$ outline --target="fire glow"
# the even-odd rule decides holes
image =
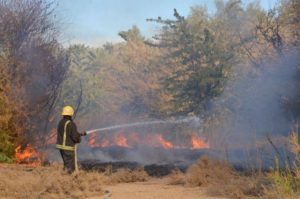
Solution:
[[[134,132],[132,133],[122,133],[118,132],[120,133],[113,134],[109,136],[104,136],[98,135],[94,133],[90,135],[88,143],[93,148],[97,147],[102,148],[116,146],[128,148],[134,148],[137,146],[144,146],[158,148],[171,149],[175,148],[176,149],[189,149],[194,150],[201,149],[210,148],[209,143],[203,140],[196,135],[192,135],[189,141],[184,145],[177,145],[164,137],[162,134],[149,134],[144,136],[140,136],[139,134]]]
[[[27,145],[23,150],[21,146],[18,146],[15,150],[15,156],[17,163],[22,164],[24,163],[31,166],[40,166],[41,164],[40,156],[38,152],[30,145]]]
[[[196,149],[209,148],[209,144],[205,142],[198,137],[194,135],[193,135],[191,139],[192,147],[192,149]]]

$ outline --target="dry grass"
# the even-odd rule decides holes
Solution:
[[[169,177],[170,178],[169,183],[171,185],[185,185],[186,183],[186,178],[185,174],[178,169],[174,170],[173,170]]]
[[[241,199],[242,198],[260,197],[264,195],[265,187],[270,185],[266,182],[264,177],[254,176],[245,176],[236,172],[231,166],[224,162],[216,160],[212,160],[207,157],[202,157],[198,162],[190,167],[185,174],[177,170],[173,172],[170,176],[170,184],[176,185],[195,186],[206,187],[209,195],[214,196],[222,196]]]
[[[295,158],[294,163],[292,166],[287,165],[285,169],[283,170],[279,168],[279,160],[277,160],[275,167],[275,168],[272,172],[268,174],[268,178],[271,180],[272,184],[272,189],[267,190],[266,195],[271,196],[276,196],[279,198],[300,198],[300,145],[298,142],[298,138],[297,134],[299,134],[295,131],[291,133],[290,139],[291,151],[295,154]]]
[[[207,186],[210,194],[216,196],[224,196],[232,198],[251,198],[255,197],[262,198],[272,198],[276,199],[287,198],[295,198],[300,199],[300,146],[296,132],[292,132],[290,139],[291,150],[295,155],[294,165],[283,168],[279,168],[279,160],[277,163],[273,171],[259,175],[258,173],[254,173],[250,176],[246,176],[240,173],[235,172],[230,166],[223,162],[208,159],[207,157],[201,159],[189,168],[186,174],[179,173],[174,172],[171,178],[171,184],[181,184],[193,186]]]
[[[121,169],[113,173],[109,167],[105,173],[80,171],[79,173],[70,175],[64,172],[63,173],[62,165],[52,165],[48,167],[27,167],[23,165],[7,164],[0,164],[0,198],[26,198],[30,199],[41,198],[73,198],[77,199],[101,196],[104,194],[103,185],[106,185],[118,183],[128,183],[132,182],[145,181],[149,179],[149,177],[143,169],[135,170]]]
[[[115,183],[126,183],[139,182],[143,182],[148,180],[149,178],[148,174],[142,169],[134,170],[124,169],[120,169],[116,172],[109,174],[110,182]]]
[[[218,184],[214,186],[210,186],[208,190],[209,195],[214,196],[224,196],[232,198],[240,199],[253,198],[262,198],[266,195],[265,194],[266,187],[269,187],[269,183],[266,179],[265,177],[259,176],[244,176],[240,175],[242,176],[236,176],[228,181],[226,184]]]
[[[226,183],[232,178],[236,175],[235,174],[230,166],[224,162],[216,160],[209,160],[209,158],[205,156],[204,156],[195,164],[191,166],[190,167],[187,171],[186,176],[186,182],[188,185],[195,186],[202,186],[213,185],[221,183]]]
[[[290,137],[291,149],[294,154],[298,154],[299,155],[300,153],[300,144],[298,142],[298,133],[294,131],[294,132],[291,133]],[[297,157],[299,158],[299,156]],[[299,159],[297,160],[299,161]]]
[[[170,176],[170,184],[177,185],[194,186],[207,187],[208,193],[213,196],[223,196],[233,198],[255,198],[278,199],[287,198],[300,199],[300,146],[296,132],[292,132],[290,139],[291,150],[295,155],[294,165],[283,168],[279,168],[279,162],[272,172],[258,173],[253,172],[246,175],[237,172],[224,162],[216,160],[211,160],[207,157],[202,158],[188,169],[186,173],[183,173],[178,170],[174,171]]]
[[[26,198],[30,199],[39,198],[85,198],[103,195],[102,185],[106,183],[107,179],[103,174],[92,172],[79,172],[78,174],[70,175],[63,173],[60,166],[42,167],[30,168],[19,165],[0,165],[0,196],[6,198]]]
[[[199,160],[198,159],[197,163],[189,167],[189,168],[185,174],[184,174],[179,170],[174,170],[170,176],[170,184],[184,184],[190,186],[205,186],[218,184],[222,183],[226,183],[231,179],[236,176],[232,169],[229,165],[224,162],[216,160],[210,160],[206,155]]]
[[[172,185],[195,186],[205,187],[209,196],[222,196],[239,199],[248,198],[263,198],[268,199],[272,198],[276,199],[287,198],[300,198],[300,174],[299,145],[296,138],[292,134],[291,141],[296,158],[295,163],[293,167],[282,170],[278,168],[272,172],[259,174],[255,173],[246,175],[236,172],[231,166],[224,162],[216,160],[212,160],[207,157],[202,157],[197,163],[193,165],[184,173],[179,170],[173,171],[169,178]],[[57,198],[86,198],[98,196],[102,196],[104,191],[101,186],[105,185],[119,183],[128,183],[146,181],[150,178],[143,169],[133,170],[125,169],[121,169],[116,172],[112,172],[112,168],[108,167],[104,173],[92,172],[84,172],[82,171],[75,175],[68,175],[62,172],[62,165],[52,165],[49,167],[42,167],[30,168],[19,165],[0,164],[0,198]]]

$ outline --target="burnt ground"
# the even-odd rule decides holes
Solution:
[[[129,148],[119,147],[113,146],[115,147],[97,148],[92,148],[89,152],[97,157],[97,155],[101,154],[101,156],[106,158],[92,158],[78,161],[82,169],[86,171],[97,171],[104,172],[109,168],[113,173],[119,169],[125,169],[134,170],[142,168],[149,176],[158,177],[166,176],[170,174],[174,169],[184,172],[187,170],[188,166],[192,164],[204,155],[210,152],[210,150],[204,149],[199,150],[181,149],[173,149],[151,148]],[[147,157],[146,160],[139,157]],[[106,159],[111,160],[109,161],[104,161]]]
[[[185,165],[178,165],[170,163],[168,164],[155,164],[143,165],[139,163],[135,162],[128,162],[124,161],[118,162],[101,162],[94,160],[87,160],[85,161],[81,161],[80,164],[82,169],[86,171],[95,171],[104,172],[109,168],[112,172],[116,172],[119,169],[127,169],[131,170],[142,169],[150,176],[155,177],[161,177],[166,176],[172,173],[172,171],[180,169],[179,170],[183,172],[185,172],[189,166]]]
[[[83,170],[105,171],[108,167],[114,171],[123,168],[132,170],[142,168],[151,176],[159,177],[168,175],[175,169],[185,172],[188,167],[193,164],[199,159],[204,156],[207,156],[211,159],[215,159],[220,160],[224,159],[224,155],[219,152],[212,149],[199,149],[195,150],[187,149],[178,149],[149,148],[145,147],[141,148],[131,148],[112,146],[113,147],[99,148],[88,148],[89,156],[85,156],[85,154],[79,154],[79,162],[81,165]],[[275,159],[276,157],[282,160],[280,167],[285,168],[286,159],[290,160],[294,159],[293,155],[282,149],[279,150],[280,154],[275,153],[274,148],[270,148],[263,153],[262,151],[257,158],[257,150],[249,151],[241,149],[228,151],[228,156],[225,161],[229,162],[237,171],[245,172],[254,170],[269,171],[274,165]],[[81,156],[85,159],[80,159]]]

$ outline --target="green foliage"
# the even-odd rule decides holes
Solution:
[[[2,153],[0,153],[0,163],[11,163],[14,161],[6,155]]]
[[[0,130],[0,162],[7,162],[11,161],[11,157],[13,157],[15,148],[15,143],[14,145],[15,140],[14,137],[10,136],[11,133],[10,133],[6,131]]]
[[[105,55],[101,49],[97,50],[86,47],[83,45],[74,45],[69,47],[68,52],[70,56],[70,63],[68,72],[62,88],[61,99],[59,102],[58,107],[62,107],[62,106],[67,104],[72,105],[75,109],[80,103],[80,109],[79,114],[83,115],[87,113],[96,109],[98,103],[102,104],[101,103],[101,97],[103,92],[103,88],[102,79],[99,75],[99,71],[102,66],[96,63],[99,58],[104,58]]]
[[[286,164],[286,166],[283,170],[279,168],[279,161],[277,157],[275,160],[275,169],[269,174],[269,178],[272,182],[277,193],[283,197],[290,196],[294,196],[299,195],[300,191],[300,152],[299,154],[300,148],[300,144],[298,141],[298,137],[296,132],[292,132],[290,138],[290,143],[292,148],[292,152],[293,152],[295,156],[294,163],[291,167],[290,164]]]
[[[211,22],[203,9],[194,9],[192,14],[187,20],[174,9],[175,20],[163,20],[160,18],[151,21],[163,24],[162,32],[158,37],[159,46],[167,47],[168,51],[166,58],[171,69],[172,74],[164,80],[164,86],[172,97],[173,110],[173,114],[182,114],[193,113],[197,114],[208,109],[208,104],[211,99],[221,94],[223,89],[226,78],[226,71],[230,65],[230,61],[234,55],[233,49],[229,47],[224,48],[219,38],[216,38],[215,34],[211,28],[212,20]]]
[[[259,7],[259,3],[251,3],[246,7],[242,6],[240,1],[232,0],[226,1],[216,0],[216,13],[211,15],[202,6],[193,6],[188,16],[184,18],[174,9],[174,19],[166,19],[158,18],[149,20],[161,25],[160,34],[155,37],[155,41],[151,42],[143,37],[138,27],[134,26],[128,30],[122,31],[118,34],[125,41],[115,44],[106,43],[103,47],[91,48],[80,44],[71,46],[67,49],[63,49],[57,41],[55,24],[52,20],[53,15],[52,4],[44,0],[28,0],[22,1],[0,2],[1,11],[0,16],[0,137],[0,153],[12,158],[17,137],[27,137],[39,135],[42,140],[48,130],[47,125],[53,114],[57,115],[63,105],[69,104],[75,107],[80,104],[79,114],[82,122],[93,119],[98,121],[112,123],[116,121],[120,122],[119,118],[146,118],[151,116],[160,117],[175,115],[185,115],[192,113],[197,115],[210,110],[210,102],[222,94],[227,80],[233,77],[231,67],[242,68],[238,63],[245,63],[249,62],[258,63],[260,58],[270,50],[270,43],[281,52],[290,37],[294,46],[299,46],[299,35],[297,31],[299,27],[299,3],[295,0],[285,1],[277,13],[265,12]],[[281,181],[282,177],[279,172],[274,177],[278,183],[285,183],[289,188],[289,181]],[[225,106],[221,108],[223,112],[227,111]]]
[[[133,41],[144,40],[144,37],[142,36],[140,31],[138,27],[137,26],[133,26],[132,28],[126,31],[123,31],[119,32],[119,36],[123,38],[126,41]]]
[[[276,162],[276,166],[277,165],[275,169],[272,173],[269,174],[269,178],[271,179],[274,184],[274,188],[275,188],[277,192],[284,196],[292,196],[298,194],[296,193],[300,193],[300,180],[298,175],[300,170],[299,166],[297,167],[293,170],[290,168],[288,167],[284,169],[286,170],[280,170],[279,167],[278,158]]]

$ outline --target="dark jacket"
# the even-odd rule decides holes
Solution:
[[[68,150],[73,151],[76,143],[80,143],[81,139],[81,137],[77,130],[77,128],[75,124],[71,119],[72,118],[65,117],[59,122],[57,130],[57,141],[56,148],[64,150]]]

